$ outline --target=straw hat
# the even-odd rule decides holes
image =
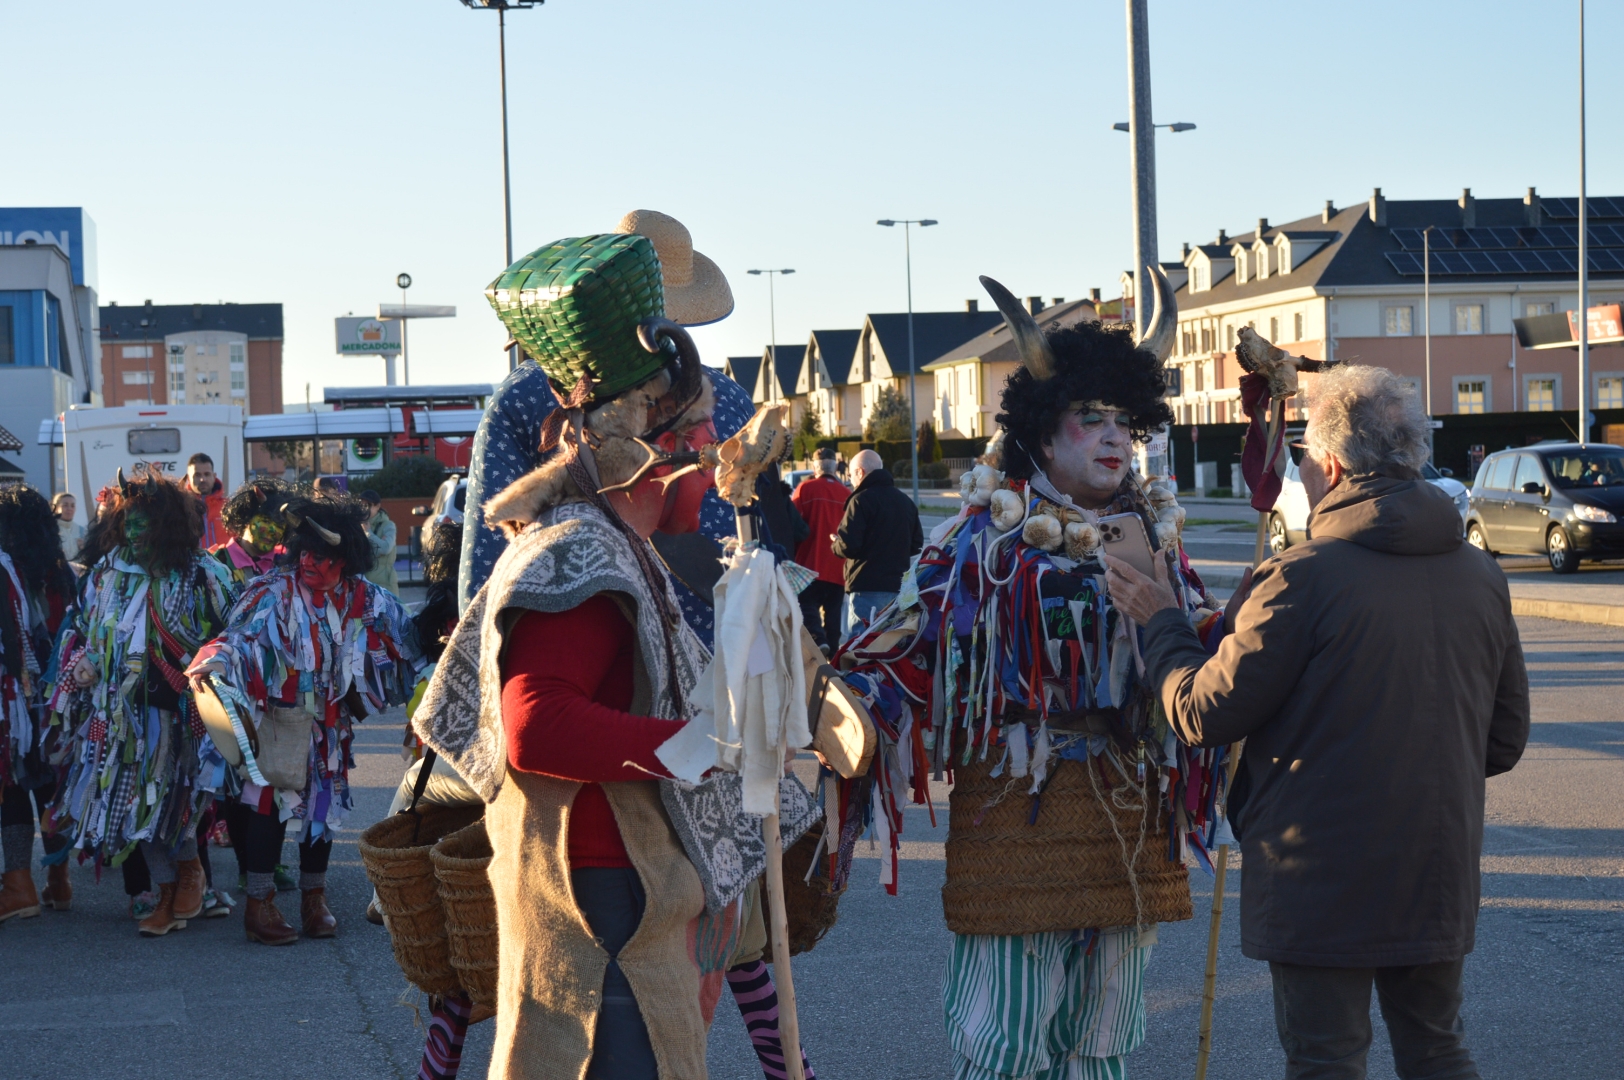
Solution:
[[[734,301],[726,278],[714,261],[694,250],[689,231],[680,221],[666,214],[649,210],[634,210],[623,217],[614,231],[621,234],[640,234],[652,242],[660,261],[664,285],[666,316],[684,326],[703,325],[721,320],[733,311]]]

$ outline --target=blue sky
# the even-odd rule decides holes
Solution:
[[[795,267],[776,292],[780,342],[804,342],[808,329],[858,326],[863,312],[904,308],[902,234],[875,226],[877,217],[936,217],[942,225],[915,235],[914,288],[917,309],[959,308],[988,272],[1022,295],[1078,297],[1095,285],[1110,296],[1131,258],[1127,138],[1110,127],[1127,116],[1123,4],[1050,0],[966,2],[550,0],[545,7],[510,15],[508,41],[516,251],[612,226],[625,211],[643,206],[678,216],[730,277],[739,305],[731,319],[697,333],[707,360],[760,351],[768,336],[767,286],[748,267]],[[332,317],[397,299],[394,275],[411,272],[414,302],[457,304],[460,317],[413,327],[413,382],[495,380],[505,371],[501,330],[481,291],[503,266],[495,17],[448,0],[4,4],[1,11],[0,205],[83,205],[97,222],[103,302],[282,301],[286,312],[285,395],[382,381],[380,362],[334,357]],[[1150,2],[1156,119],[1197,122],[1196,132],[1158,135],[1161,254],[1269,219],[1279,222],[1364,199],[1379,184],[1390,198],[1519,196],[1529,184],[1552,196],[1577,191],[1575,3],[1441,2]],[[1590,5],[1590,192],[1624,195],[1616,121],[1624,75],[1608,58],[1624,28],[1617,6]]]

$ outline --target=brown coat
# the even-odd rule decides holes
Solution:
[[[1527,679],[1505,578],[1490,556],[1461,542],[1460,518],[1448,496],[1422,480],[1367,474],[1347,479],[1329,493],[1309,520],[1313,539],[1265,562],[1229,636],[1210,660],[1182,613],[1159,612],[1146,629],[1146,670],[1180,739],[1204,747],[1247,740],[1230,808],[1243,853],[1242,948],[1249,958],[1302,965],[1360,967],[1420,965],[1460,958],[1474,947],[1486,778],[1513,768],[1525,746],[1530,724]]]

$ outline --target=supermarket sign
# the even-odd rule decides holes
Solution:
[[[384,320],[368,317],[340,317],[335,320],[337,353],[341,355],[397,355],[401,352],[400,331],[401,323],[397,320]]]

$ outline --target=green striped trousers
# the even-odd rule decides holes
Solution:
[[[1123,927],[1091,934],[1084,931],[1047,932],[1020,936],[956,935],[944,982],[944,1010],[948,1037],[956,1055],[954,1080],[1122,1080],[1126,1077],[1125,1056],[1141,1044],[1146,1030],[1142,979],[1157,932],[1154,926],[1141,931]]]

